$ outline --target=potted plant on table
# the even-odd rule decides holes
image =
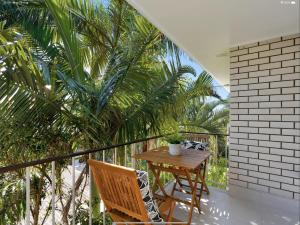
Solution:
[[[182,135],[177,133],[175,134],[169,135],[165,137],[165,139],[169,144],[169,153],[172,155],[180,155],[181,153],[181,143],[184,139]]]

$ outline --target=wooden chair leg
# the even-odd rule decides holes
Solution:
[[[171,196],[174,196],[174,193],[177,185],[177,181],[176,179],[173,185],[172,191],[171,192]]]
[[[206,183],[204,185],[205,191],[207,194],[208,196],[210,193]]]
[[[207,194],[209,195],[209,190],[206,183],[206,178],[207,166],[208,160],[205,160],[204,167],[203,180],[205,189]]]
[[[197,171],[195,180],[194,184],[193,182],[190,175],[188,170],[185,170],[186,176],[188,181],[191,188],[192,193],[190,210],[188,218],[188,224],[190,224],[192,219],[193,209],[196,206],[198,210],[199,213],[201,213],[200,205],[200,201],[198,200],[196,195],[197,189],[197,181],[200,174],[200,172],[198,169],[198,173]]]
[[[174,201],[172,201],[171,205],[167,218],[167,222],[173,222],[172,221],[173,215],[176,204],[176,202]],[[168,223],[166,224],[169,225]]]

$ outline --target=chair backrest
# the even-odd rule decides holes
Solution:
[[[209,143],[209,135],[203,134],[185,134],[183,135],[187,140],[201,142],[205,142]]]
[[[101,198],[104,202],[105,206],[108,211],[116,210],[127,215],[136,219],[142,222],[148,222],[148,217],[139,187],[138,185],[136,173],[134,169],[123,167],[102,162],[94,160],[88,160],[88,163],[92,171],[95,182],[99,193]]]

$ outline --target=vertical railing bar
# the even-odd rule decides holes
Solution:
[[[124,166],[127,167],[127,146],[125,146],[124,150],[125,148],[125,154],[124,159],[125,157],[124,162],[125,160]]]
[[[55,164],[55,161],[52,161],[51,164],[51,178],[52,182],[51,186],[52,198],[51,202],[52,208],[52,225],[53,225],[57,224],[55,222],[55,205],[56,197],[55,193],[56,183]]]
[[[226,189],[228,188],[229,176],[228,178],[229,174],[229,164],[228,149],[228,137],[226,137],[226,142],[225,153],[226,167],[227,171],[226,178]]]
[[[135,150],[133,155],[141,153],[140,152],[140,143],[136,143],[135,146]],[[136,161],[135,159],[135,167],[133,168],[140,170],[141,169],[140,166],[140,161]]]
[[[137,144],[132,144],[133,148],[130,148],[131,154],[131,162],[132,166],[131,164],[132,168],[135,168],[136,167],[135,162],[135,158],[133,156],[135,155],[136,145]]]
[[[149,167],[147,162],[146,164],[146,169],[148,174],[149,174]],[[150,175],[148,175],[148,176],[149,176]]]
[[[26,182],[25,186],[26,184],[25,190],[26,188],[26,218],[25,223],[26,225],[30,225],[30,167],[26,167],[25,171],[26,173]]]
[[[114,164],[117,164],[117,148],[114,148]]]
[[[218,151],[218,135],[215,136],[216,142],[216,157],[217,157],[219,152]]]
[[[75,225],[75,218],[76,220],[75,211],[75,159],[76,158],[72,157],[72,216],[73,214],[72,220],[72,224]]]
[[[99,207],[101,210],[101,201],[103,204],[103,216],[102,214],[103,218],[103,225],[106,225],[106,219],[105,206],[102,200],[100,200],[100,207]],[[105,151],[103,151],[102,157],[102,161],[105,162]]]
[[[89,171],[88,169],[89,177],[89,182],[88,180],[89,186],[89,225],[92,225],[92,174],[90,166],[89,167]],[[92,159],[92,155],[91,152],[88,156],[89,159]]]

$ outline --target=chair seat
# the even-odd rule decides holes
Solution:
[[[119,211],[115,209],[114,209],[110,211],[109,210],[110,215],[114,218],[114,222],[140,222],[140,221],[134,218],[129,216],[126,214]]]
[[[114,223],[115,222],[132,222],[137,223],[135,222],[140,222],[140,221],[133,218],[127,215],[116,210],[113,210],[109,212],[115,219]],[[179,222],[182,222],[182,225],[188,224],[176,218],[172,217],[171,221],[168,222],[177,222],[178,225],[181,225]],[[164,213],[161,213],[161,215],[164,221],[167,221],[168,215]],[[126,223],[129,225],[130,225],[130,223]]]

